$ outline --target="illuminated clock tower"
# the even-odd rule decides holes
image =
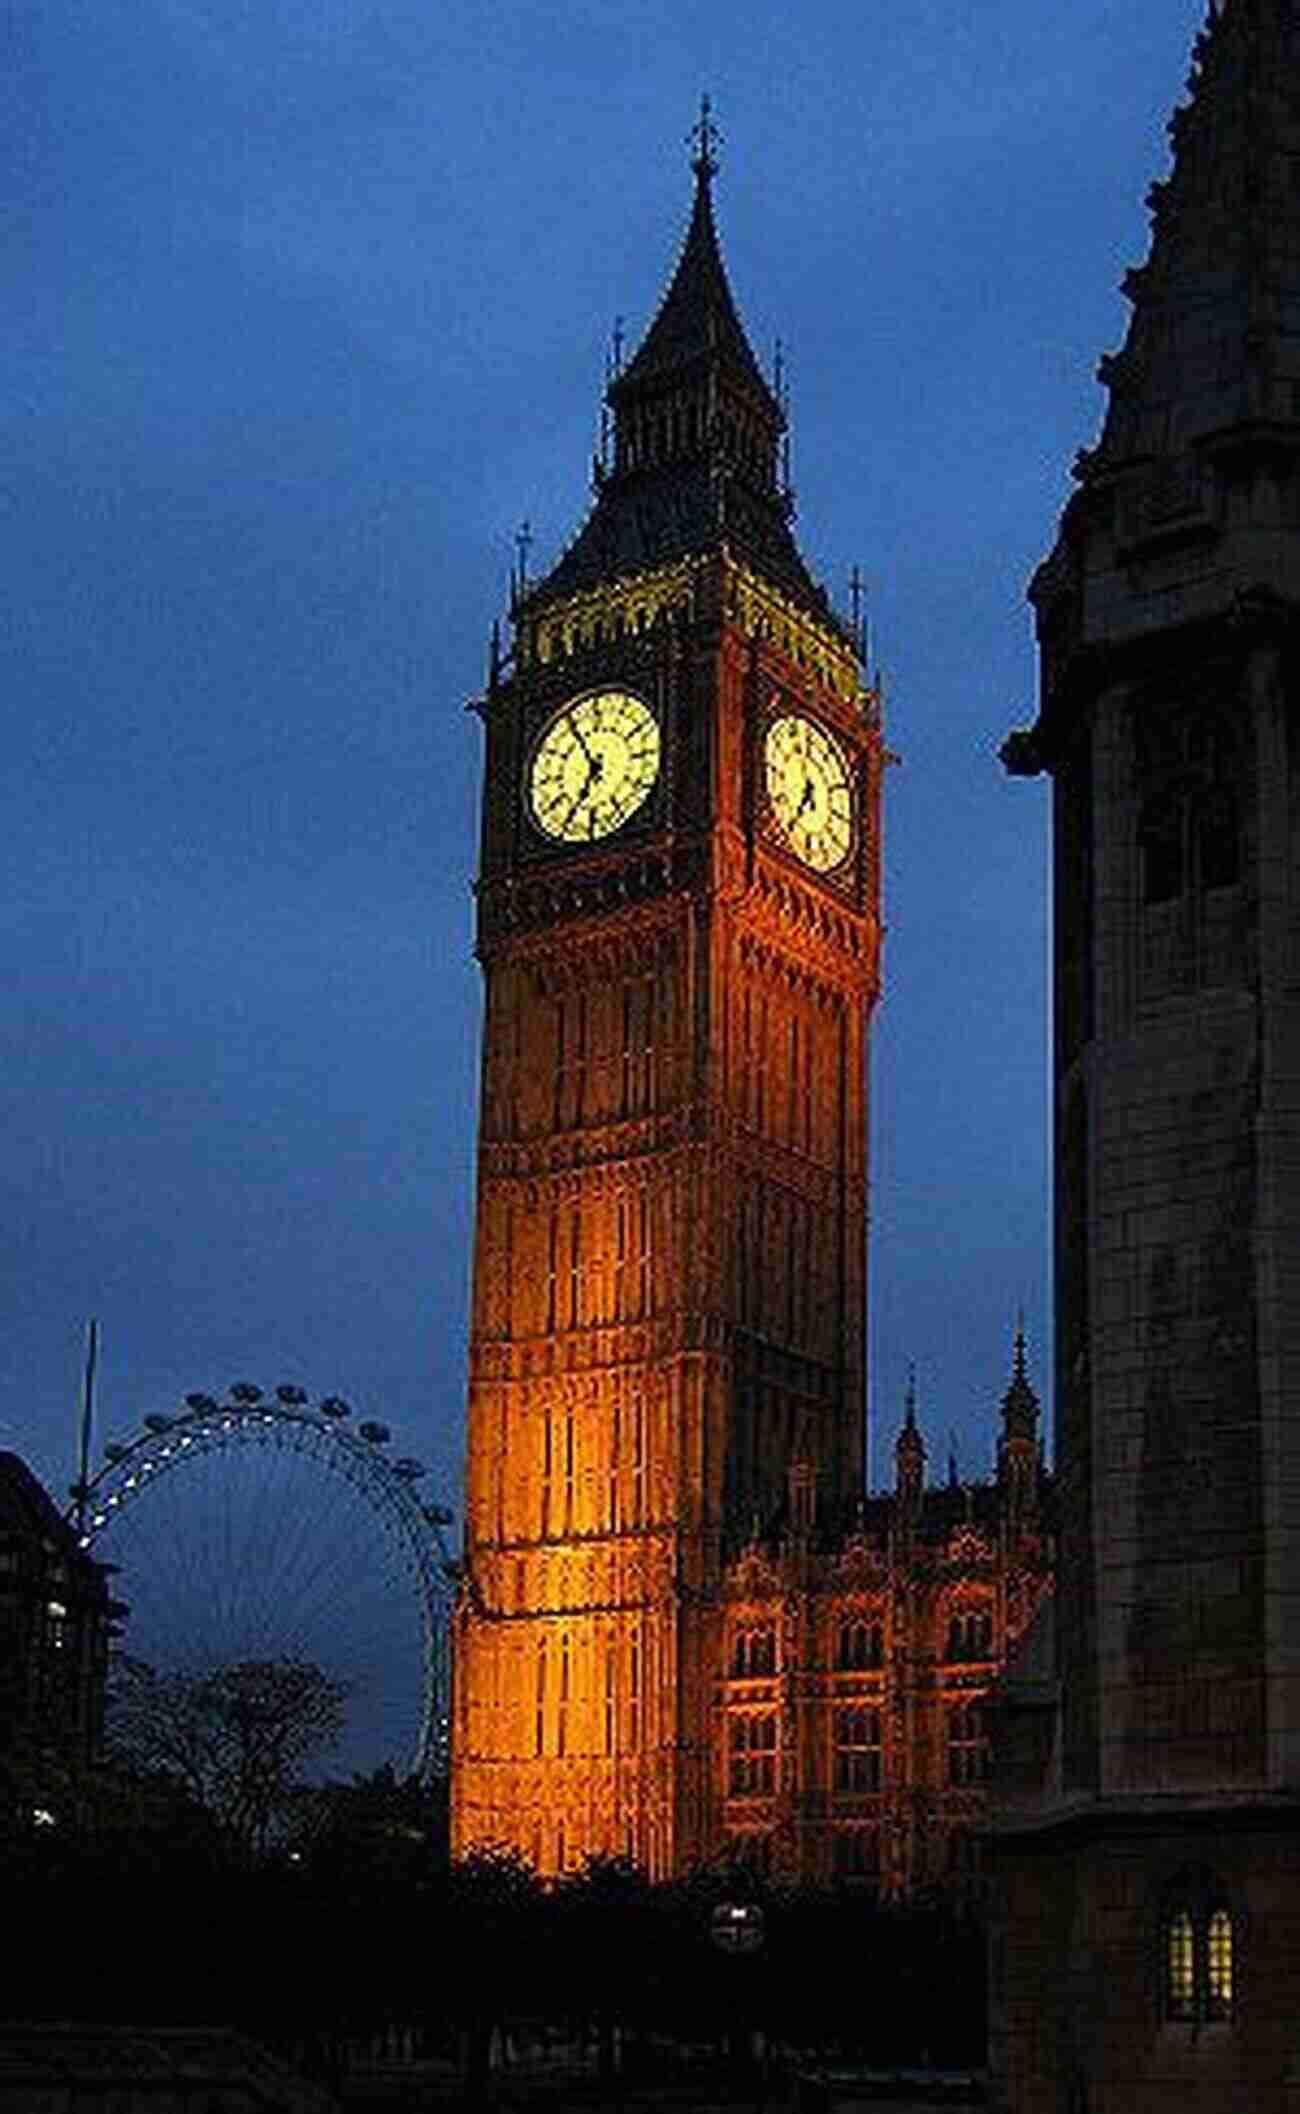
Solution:
[[[616,1853],[663,1877],[706,1855],[718,1829],[709,1719],[719,1670],[721,1568],[756,1523],[772,1522],[809,1469],[825,1494],[857,1497],[864,1481],[867,1030],[879,980],[881,730],[854,632],[835,615],[796,550],[781,465],[784,410],[755,362],[730,293],[715,234],[713,137],[706,109],[696,136],[694,212],[671,285],[640,347],[607,389],[612,441],[586,524],[546,579],[516,589],[511,653],[497,656],[480,710],[487,733],[477,920],[485,999],[469,1403],[465,1575],[457,1630],[453,1797],[454,1848],[515,1847],[545,1873]]]

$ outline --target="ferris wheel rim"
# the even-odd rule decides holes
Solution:
[[[72,1501],[64,1515],[87,1552],[149,1487],[187,1460],[203,1459],[233,1448],[287,1438],[292,1452],[348,1482],[386,1533],[395,1533],[415,1577],[421,1622],[423,1672],[420,1725],[411,1765],[411,1774],[425,1779],[445,1764],[446,1731],[449,1719],[448,1630],[453,1566],[442,1531],[453,1516],[445,1506],[421,1503],[412,1485],[424,1473],[422,1464],[405,1457],[393,1459],[382,1451],[392,1435],[386,1425],[368,1419],[349,1426],[350,1407],[337,1396],[324,1396],[315,1408],[304,1388],[281,1386],[272,1398],[247,1383],[236,1383],[225,1402],[199,1392],[187,1396],[182,1410],[145,1417],[145,1428],[126,1441],[110,1443],[104,1465],[72,1489]]]

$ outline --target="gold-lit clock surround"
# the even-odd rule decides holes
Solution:
[[[853,798],[848,771],[838,746],[820,726],[802,715],[788,714],[773,720],[767,728],[764,747],[766,790],[779,832],[801,861],[817,872],[830,872],[846,861],[853,842]]]
[[[657,719],[643,700],[627,692],[607,688],[576,699],[555,714],[543,731],[534,751],[528,778],[528,802],[533,819],[544,834],[558,841],[577,843],[596,841],[616,831],[636,813],[652,791],[660,769],[661,737]]]

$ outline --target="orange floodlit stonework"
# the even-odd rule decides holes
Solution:
[[[453,1800],[454,1848],[510,1846],[549,1874],[596,1854],[629,1855],[657,1878],[738,1849],[787,1871],[906,1880],[918,1868],[910,1819],[904,1851],[888,1800],[915,1807],[911,1693],[921,1675],[939,1692],[931,1635],[960,1571],[990,1628],[953,1695],[974,1711],[1009,1621],[1002,1516],[864,1505],[867,1058],[880,969],[881,714],[863,664],[861,625],[838,618],[798,555],[782,468],[783,403],[760,374],[735,311],[713,232],[711,135],[702,129],[694,212],[673,282],[642,345],[607,391],[612,428],[588,522],[545,580],[516,580],[509,651],[495,647],[481,711],[487,741],[477,925],[485,998],[470,1383],[465,1570],[456,1637]],[[970,1716],[971,1787],[982,1765],[983,1727]],[[918,1563],[925,1578],[903,1607],[898,1580]],[[925,1760],[949,1784],[944,1736]]]

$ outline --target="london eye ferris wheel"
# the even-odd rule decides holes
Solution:
[[[299,1385],[282,1384],[270,1392],[241,1381],[222,1398],[194,1391],[175,1412],[148,1414],[137,1431],[105,1445],[103,1465],[74,1483],[69,1514],[83,1547],[114,1570],[114,1592],[129,1609],[122,1649],[160,1670],[201,1672],[249,1660],[292,1659],[313,1662],[345,1690],[345,1727],[340,1745],[322,1762],[332,1775],[390,1765],[425,1777],[445,1768],[449,1699],[449,1619],[456,1569],[444,1540],[451,1512],[423,1497],[423,1463],[393,1450],[390,1428],[378,1420],[353,1418],[349,1404],[334,1394],[313,1401]]]

